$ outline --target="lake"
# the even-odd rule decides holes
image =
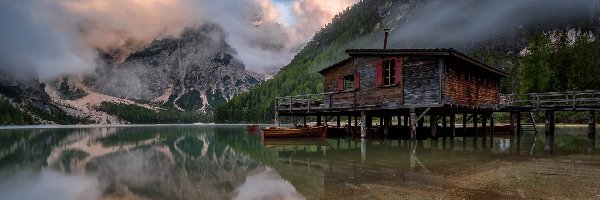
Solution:
[[[494,150],[475,146],[468,137],[464,149],[462,139],[457,137],[454,150],[440,139],[436,149],[432,149],[430,140],[415,148],[407,141],[395,140],[348,138],[264,140],[258,134],[246,131],[245,125],[190,125],[168,126],[163,126],[19,127],[0,127],[0,199],[182,199],[519,199],[542,198],[569,199],[600,199],[600,147],[593,156],[587,154],[587,127],[556,126],[555,155],[544,156],[543,131],[534,139],[534,135],[524,135],[518,153],[508,137],[494,138]]]

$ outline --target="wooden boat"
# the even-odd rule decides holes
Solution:
[[[258,130],[258,125],[247,125],[247,129],[246,130],[250,132],[254,132]]]
[[[325,137],[326,135],[326,127],[321,127],[299,128],[276,127],[268,127],[263,129],[263,137],[266,138],[290,138],[313,137]]]

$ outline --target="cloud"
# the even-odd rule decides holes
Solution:
[[[309,0],[298,0],[293,2],[293,7],[278,6],[271,0],[240,0],[236,1],[182,0],[58,0],[54,1],[22,0],[18,1],[0,0],[0,26],[4,28],[0,35],[0,69],[9,73],[18,73],[28,75],[33,72],[42,79],[50,79],[62,74],[92,73],[97,62],[97,50],[108,52],[122,60],[131,52],[144,47],[154,40],[169,36],[178,36],[185,28],[211,22],[219,24],[228,33],[227,42],[238,52],[238,56],[249,69],[261,72],[274,67],[280,67],[288,63],[295,53],[291,51],[309,40],[311,36],[338,12],[357,0],[337,0],[331,1]],[[282,23],[285,15],[291,15],[296,23],[290,24]]]
[[[396,22],[392,31],[390,44],[392,48],[468,48],[492,38],[499,39],[512,36],[521,32],[524,27],[529,31],[538,31],[548,27],[556,27],[575,28],[593,20],[599,8],[597,0],[573,0],[569,1],[557,0],[531,0],[509,1],[481,0],[465,0],[449,2],[438,0],[434,0],[418,4],[412,14],[408,15]]]

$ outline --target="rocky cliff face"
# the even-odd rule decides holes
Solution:
[[[184,111],[200,111],[205,112],[209,111],[218,104],[230,99],[233,95],[245,91],[262,81],[262,76],[246,70],[244,64],[235,57],[236,52],[225,41],[226,34],[218,25],[208,24],[197,28],[186,29],[179,38],[167,38],[153,41],[149,46],[130,55],[122,64],[111,64],[99,70],[98,76],[90,83],[89,87],[100,93],[131,100],[156,103]]]
[[[52,113],[60,113],[60,118],[71,117],[83,119],[81,122],[70,118],[70,123],[127,123],[98,109],[99,105],[105,102],[140,106],[152,110],[174,110],[203,113],[210,113],[215,106],[228,100],[238,93],[246,91],[264,79],[262,75],[246,70],[244,65],[236,56],[236,51],[225,42],[226,34],[217,24],[207,24],[194,28],[187,28],[180,37],[155,40],[150,45],[131,54],[125,59],[117,58],[108,53],[101,53],[96,73],[84,75],[67,75],[43,83],[34,78],[17,79],[6,73],[0,74],[0,97],[9,99],[16,107],[29,113],[34,117],[49,114],[45,117],[39,117],[38,123],[60,123]]]

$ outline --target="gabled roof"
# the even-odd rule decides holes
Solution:
[[[349,49],[345,52],[351,57],[345,59],[322,70],[318,73],[322,74],[329,70],[341,65],[349,61],[352,57],[367,56],[399,55],[418,56],[449,56],[465,61],[481,68],[485,70],[498,75],[504,78],[508,78],[508,74],[502,71],[487,65],[456,50],[452,48],[439,48],[435,49]]]

